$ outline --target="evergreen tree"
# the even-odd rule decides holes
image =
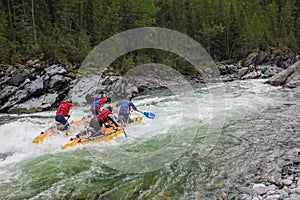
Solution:
[[[214,59],[232,59],[241,57],[258,48],[263,42],[282,48],[288,47],[299,53],[300,49],[300,14],[299,10],[300,0],[255,0],[251,1],[235,0],[224,1],[220,0],[150,0],[146,1],[140,0],[49,0],[42,1],[30,0],[3,0],[0,4],[0,56],[1,62],[21,63],[29,59],[38,58],[55,62],[63,62],[80,63],[91,49],[106,39],[118,33],[135,28],[150,26],[157,26],[172,29],[188,35],[201,44],[211,54]],[[176,65],[183,62],[171,53],[159,51],[142,50],[129,53],[114,64],[121,67],[128,63],[137,64],[150,61],[164,61],[176,60]]]

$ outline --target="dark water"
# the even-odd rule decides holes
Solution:
[[[195,87],[195,96],[185,95],[184,91],[178,95],[169,90],[160,90],[136,99],[135,103],[143,110],[149,110],[157,115],[156,119],[152,120],[144,118],[141,124],[135,127],[128,127],[127,131],[128,139],[121,135],[111,141],[86,145],[81,145],[63,151],[59,148],[69,140],[61,136],[53,137],[41,144],[33,144],[32,139],[41,131],[49,127],[53,121],[53,112],[47,112],[21,116],[1,116],[0,137],[0,199],[202,199],[212,199],[221,195],[222,191],[234,191],[253,182],[255,177],[257,165],[262,162],[274,162],[287,155],[299,144],[300,135],[299,91],[266,85],[261,80],[249,81]],[[73,112],[77,117],[85,113],[85,108],[79,108]],[[211,92],[215,89],[220,89],[225,93]]]

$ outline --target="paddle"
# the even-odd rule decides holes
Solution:
[[[125,124],[123,116],[121,119],[122,125],[121,125],[123,129],[123,134],[124,132],[125,137],[127,137],[127,135],[125,131]]]
[[[143,114],[144,114],[144,116],[148,118],[153,119],[155,118],[155,114],[150,112],[145,112],[138,110],[137,111],[139,112]]]
[[[125,131],[125,128],[123,128],[123,131],[126,138],[127,136],[127,135]]]

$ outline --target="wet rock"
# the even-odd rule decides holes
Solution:
[[[253,199],[250,195],[244,194],[240,194],[242,195],[239,195],[237,199],[242,200],[252,200]]]
[[[285,70],[275,75],[269,79],[267,83],[269,83],[272,85],[286,85],[290,87],[298,87],[296,86],[300,85],[300,61],[296,62],[296,63],[289,67]]]
[[[279,194],[275,194],[273,195],[268,196],[264,199],[269,200],[280,200],[281,196]]]
[[[279,173],[273,172],[275,173],[271,173],[267,178],[267,181],[277,186],[281,187],[283,185],[281,177],[281,174]]]
[[[266,186],[263,184],[254,184],[253,187],[253,191],[257,194],[261,195],[267,193],[267,191],[268,191]]]
[[[241,79],[241,77],[242,77],[248,73],[248,68],[246,67],[244,68],[243,68],[239,70],[238,71],[238,78]]]
[[[294,182],[291,180],[287,179],[283,179],[282,182],[284,185],[290,185]]]
[[[254,72],[250,72],[250,73],[245,75],[242,77],[240,78],[243,80],[248,79],[252,79],[259,78],[261,74],[261,72],[257,72],[253,71]]]
[[[214,71],[210,68],[206,68],[203,72],[208,75],[213,75],[214,73]]]
[[[300,195],[298,194],[291,194],[290,197],[289,197],[284,200],[299,200],[300,199]]]
[[[218,69],[220,73],[220,75],[233,74],[237,72],[238,70],[237,71],[237,66],[233,65],[234,64],[229,65],[225,65],[222,64],[218,65]]]
[[[288,193],[286,191],[282,190],[278,190],[277,193],[279,194],[282,199],[284,199],[288,197]]]
[[[253,190],[251,188],[245,187],[242,187],[238,188],[238,191],[241,193],[248,195],[252,195],[253,194]]]
[[[292,75],[287,78],[286,83],[287,81],[286,86],[291,88],[300,87],[300,69],[299,69],[300,67],[297,67]]]

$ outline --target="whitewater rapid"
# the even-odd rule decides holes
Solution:
[[[253,177],[255,165],[260,160],[273,158],[285,155],[281,148],[293,148],[288,145],[299,139],[297,134],[289,128],[293,123],[299,134],[299,91],[267,85],[262,80],[228,82],[211,85],[199,85],[193,88],[193,93],[181,91],[174,95],[173,91],[168,89],[156,90],[136,98],[134,102],[140,110],[153,112],[157,115],[154,120],[144,117],[141,125],[126,127],[127,138],[122,134],[110,141],[72,147],[64,151],[60,148],[70,139],[62,136],[51,137],[40,144],[35,144],[31,141],[41,132],[50,127],[54,122],[55,111],[49,111],[31,114],[15,115],[0,115],[0,199],[39,199],[90,198],[98,196],[116,199],[123,197],[127,199],[140,199],[171,196],[175,199],[186,199],[208,197],[219,192],[221,187],[228,187],[232,184],[249,183]],[[78,107],[74,106],[70,120],[78,120],[87,115],[89,106]],[[140,113],[133,112],[132,116],[141,116]]]

